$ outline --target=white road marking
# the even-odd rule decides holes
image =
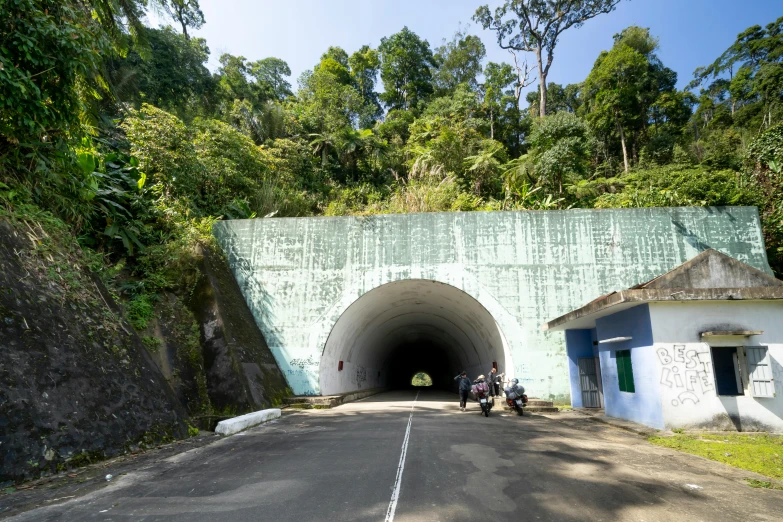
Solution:
[[[400,493],[402,478],[407,451],[411,426],[413,411],[420,392],[418,390],[412,405],[407,427],[402,446],[402,449],[391,499],[386,515],[385,522],[393,522]]]

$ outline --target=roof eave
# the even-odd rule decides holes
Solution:
[[[748,300],[783,300],[783,287],[776,287],[719,288],[697,289],[690,288],[676,289],[631,289],[611,294],[543,324],[540,330],[547,331],[558,331],[566,329],[568,324],[582,318],[600,313],[624,303],[636,303],[640,304],[652,302]]]

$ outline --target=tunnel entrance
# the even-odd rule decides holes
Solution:
[[[432,387],[432,379],[427,373],[423,372],[417,372],[411,380],[411,386],[418,388],[421,387]]]
[[[498,365],[498,371],[508,373],[513,368],[505,339],[495,319],[476,299],[456,287],[435,281],[411,279],[385,284],[366,293],[349,306],[336,322],[326,342],[320,364],[320,389],[322,396],[378,387],[407,388],[412,386],[411,377],[420,371],[430,376],[433,387],[448,390],[455,390],[453,378],[464,369],[472,379],[489,371],[493,365]]]

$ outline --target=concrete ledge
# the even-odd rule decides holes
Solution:
[[[387,391],[389,388],[372,388],[374,389],[359,390],[338,395],[328,396],[297,396],[284,399],[288,407],[294,409],[328,409],[350,402],[358,400]]]
[[[266,409],[219,422],[215,430],[216,434],[225,435],[231,435],[266,422],[281,417],[281,409]]]
[[[605,415],[604,409],[595,409],[577,408],[572,411],[585,416],[590,420],[604,424],[643,436],[648,437],[660,433],[660,430],[630,421]]]

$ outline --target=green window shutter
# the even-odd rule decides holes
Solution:
[[[624,355],[624,351],[619,351],[615,353],[618,376],[618,382],[620,391],[625,391],[625,372]]]
[[[625,391],[631,393],[635,393],[635,387],[633,371],[632,364],[631,354],[630,350],[626,350],[626,355],[624,359],[625,365],[626,387]]]
[[[616,360],[618,375],[618,382],[620,391],[634,393],[635,389],[630,350],[621,350],[616,352]]]

